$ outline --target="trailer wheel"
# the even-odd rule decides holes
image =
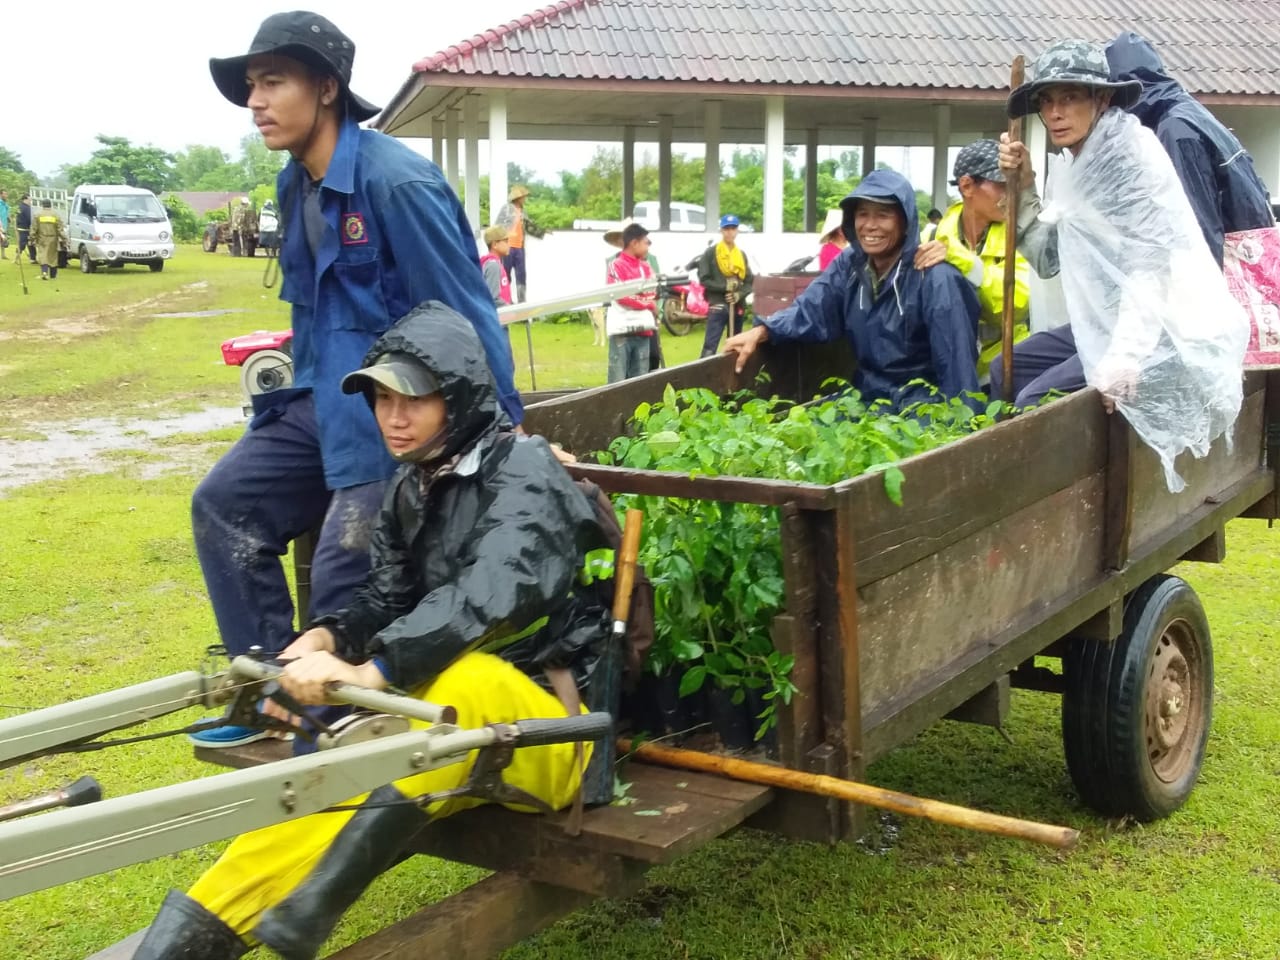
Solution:
[[[663,324],[672,335],[681,336],[687,335],[692,330],[692,315],[681,309],[683,298],[673,297],[666,300],[663,306],[662,320]]]
[[[1122,634],[1114,641],[1078,640],[1064,659],[1063,733],[1068,769],[1083,801],[1107,816],[1129,815],[1141,821],[1154,821],[1179,809],[1193,790],[1203,762],[1212,716],[1213,664],[1209,625],[1197,595],[1183,579],[1160,574],[1144,583],[1127,601]]]
[[[79,263],[81,272],[85,274],[91,274],[95,272],[96,266],[85,247],[81,246],[79,250]]]

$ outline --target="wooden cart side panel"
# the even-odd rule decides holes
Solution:
[[[1258,390],[1265,390],[1263,438],[1265,461],[1276,480],[1271,492],[1242,515],[1254,518],[1267,519],[1280,519],[1280,369],[1269,369],[1246,372],[1246,394]]]
[[[1166,486],[1163,471],[1154,452],[1143,443],[1136,444],[1135,455],[1131,545],[1135,551],[1164,537],[1168,528],[1191,509],[1213,498],[1257,469],[1263,462],[1265,392],[1257,391],[1247,395],[1232,431],[1231,450],[1225,437],[1215,440],[1208,455],[1198,460],[1187,452],[1177,458],[1175,466],[1187,485],[1181,492],[1171,494]]]
[[[768,345],[750,359],[741,373],[734,373],[735,358],[725,354],[659,370],[646,375],[527,406],[523,426],[528,433],[542,435],[581,456],[606,449],[613,439],[624,434],[638,404],[660,402],[667,384],[675,389],[704,388],[722,396],[755,387],[757,376],[763,371],[769,382],[757,391],[765,396],[776,395],[790,399],[810,400],[829,377],[851,379],[854,366],[847,343],[828,345]]]
[[[1134,552],[1126,569],[1114,572],[1099,571],[1095,577],[1077,582],[1067,594],[1036,604],[1026,604],[1017,618],[1002,631],[993,631],[985,645],[980,643],[936,673],[897,690],[892,697],[864,714],[863,744],[869,761],[910,738],[1001,676],[1103,612],[1117,609],[1126,595],[1152,576],[1170,567],[1186,553],[1271,491],[1274,481],[1269,469],[1258,468],[1251,475],[1221,492],[1218,502],[1206,502],[1192,509],[1168,531],[1166,539]]]
[[[859,590],[859,627],[864,715],[873,711],[903,690],[913,688],[922,678],[947,671],[948,665],[983,647],[1030,607],[1046,604],[1099,577],[1103,534],[1104,471],[1100,471],[1051,496],[1045,497],[892,575]]]
[[[1074,484],[1104,468],[1106,453],[1106,418],[1096,395],[1088,390],[902,463],[904,505],[899,509],[887,500],[880,476],[862,476],[839,486],[849,490],[857,520],[858,583],[861,588],[903,569],[1025,507]]]

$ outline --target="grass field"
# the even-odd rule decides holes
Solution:
[[[1229,559],[1220,566],[1186,565],[1177,571],[1194,585],[1208,610],[1218,662],[1214,729],[1200,785],[1183,811],[1151,826],[1100,820],[1078,805],[1065,772],[1054,697],[1016,692],[1006,741],[989,729],[943,723],[873,766],[869,780],[896,789],[1081,829],[1082,845],[1069,855],[917,821],[883,821],[877,841],[829,848],[742,830],[654,873],[640,896],[592,906],[507,954],[514,960],[761,958],[928,960],[1111,958],[1127,960],[1280,960],[1280,856],[1271,844],[1280,819],[1280,662],[1274,638],[1280,611],[1274,556],[1277,532],[1254,520],[1228,527]],[[216,636],[187,528],[190,492],[199,475],[235,439],[235,428],[179,436],[122,449],[93,469],[0,493],[0,717],[192,667]],[[89,415],[146,418],[179,410],[238,405],[238,372],[222,365],[217,345],[225,336],[288,323],[283,307],[259,284],[264,261],[240,261],[184,248],[161,275],[138,271],[63,274],[56,285],[35,281],[24,296],[11,263],[0,263],[0,438],[38,440],[47,424]],[[0,904],[0,958],[80,958],[145,925],[168,887],[186,888],[216,853],[216,847],[193,850]],[[47,759],[0,772],[0,802],[23,798],[93,772],[111,796],[216,772],[194,761],[183,741],[170,739],[99,754]],[[342,923],[333,945],[344,944],[480,877],[473,869],[418,857],[386,875]],[[605,358],[586,325],[535,326],[540,387],[602,383]],[[684,360],[697,352],[697,337],[665,338],[668,354]],[[155,313],[241,310],[202,318],[155,318]],[[512,336],[522,371],[524,334]]]

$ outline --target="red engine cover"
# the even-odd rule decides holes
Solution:
[[[246,359],[254,353],[266,349],[285,349],[292,339],[292,330],[275,332],[261,331],[228,339],[220,345],[224,364],[237,366],[242,365]]]

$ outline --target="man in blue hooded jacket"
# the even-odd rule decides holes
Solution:
[[[1166,73],[1161,59],[1149,42],[1133,32],[1123,32],[1105,47],[1112,81],[1140,81],[1142,90],[1129,112],[1154,132],[1171,159],[1218,266],[1223,264],[1224,234],[1274,225],[1268,190],[1255,171],[1252,158],[1233,133]]]
[[[369,534],[395,463],[379,439],[370,410],[343,397],[340,382],[392,322],[426,300],[438,300],[472,321],[495,379],[499,404],[514,424],[523,418],[508,340],[500,326],[480,268],[471,228],[458,200],[435,165],[390,137],[357,126],[379,110],[349,89],[355,45],[328,20],[308,11],[273,14],[262,23],[246,55],[209,61],[218,90],[233,104],[249,108],[267,147],[290,152],[291,159],[279,176],[281,298],[291,304],[294,388],[256,396],[251,427],[201,483],[193,496],[192,515],[197,551],[223,642],[231,653],[243,653],[254,643],[274,653],[294,639],[293,606],[280,560],[294,537],[320,526],[311,572],[311,610],[301,612],[303,625],[346,604],[369,570]],[[243,731],[221,727],[219,744],[200,736],[207,746],[230,746]]]
[[[948,399],[979,391],[976,372],[979,305],[972,287],[955,268],[945,263],[920,271],[911,265],[920,235],[914,192],[909,182],[897,172],[881,168],[868,174],[841,203],[844,235],[852,242],[790,306],[726,341],[724,352],[736,354],[738,371],[762,341],[831,343],[844,336],[851,342],[858,364],[851,380],[865,401],[887,400],[897,409],[931,397],[928,387],[910,382],[918,379],[937,387]]]

